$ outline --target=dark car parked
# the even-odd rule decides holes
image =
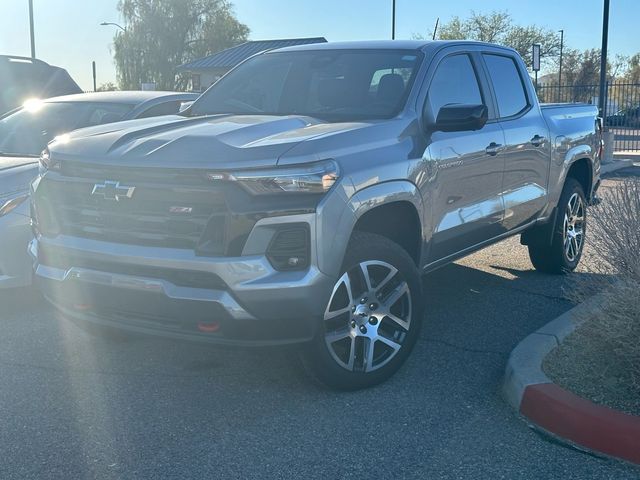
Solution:
[[[615,126],[635,128],[640,128],[640,106],[618,110],[615,114],[606,116],[606,122],[607,126]]]
[[[66,70],[49,64],[41,60],[23,57],[0,55],[0,115],[21,105],[29,98],[49,98],[55,96],[82,93],[81,89],[71,77]]]

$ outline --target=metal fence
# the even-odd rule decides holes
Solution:
[[[640,84],[617,82],[607,82],[607,100],[603,114],[607,129],[614,134],[614,152],[640,152]],[[536,89],[541,102],[549,103],[562,102],[583,102],[597,105],[599,101],[599,85],[573,85],[539,84]]]

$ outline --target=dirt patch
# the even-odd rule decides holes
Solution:
[[[631,176],[617,181],[609,181],[603,194],[603,202],[596,208],[591,210],[591,231],[588,240],[593,261],[588,264],[587,270],[595,275],[586,276],[584,281],[578,281],[570,292],[565,292],[568,298],[578,304],[598,294],[601,301],[598,306],[585,313],[580,326],[557,348],[549,354],[543,363],[543,370],[555,383],[584,398],[640,417],[640,177]]]
[[[640,416],[640,284],[630,281],[614,285],[602,293],[604,300],[601,308],[594,309],[586,314],[586,319],[562,344],[547,355],[543,363],[543,371],[552,381],[575,394],[592,401],[630,414]]]

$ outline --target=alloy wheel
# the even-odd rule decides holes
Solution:
[[[585,218],[585,207],[582,198],[578,193],[574,193],[569,199],[565,213],[563,230],[564,236],[564,250],[566,257],[569,262],[574,262],[581,252],[583,247],[584,240]]]
[[[408,284],[396,268],[388,263],[380,261],[366,261],[358,264],[342,275],[335,285],[324,315],[325,343],[333,359],[342,367],[350,371],[367,373],[381,368],[394,358],[402,348],[411,324],[411,294]]]

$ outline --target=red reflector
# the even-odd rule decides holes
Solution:
[[[198,325],[198,330],[202,332],[209,333],[213,333],[219,330],[220,328],[220,323],[218,322],[199,322]]]

